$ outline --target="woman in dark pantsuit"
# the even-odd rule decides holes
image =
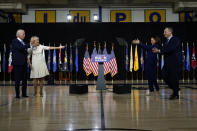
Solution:
[[[142,48],[147,51],[147,53],[145,63],[145,73],[148,80],[149,90],[148,96],[149,95],[153,94],[154,90],[153,85],[154,85],[157,92],[159,95],[159,87],[157,81],[156,74],[157,58],[157,54],[153,53],[152,50],[154,48],[159,48],[160,40],[161,39],[157,36],[153,36],[152,38],[151,36],[151,44],[153,45],[147,45],[143,44],[138,40],[133,40],[133,44],[137,44],[138,45]]]

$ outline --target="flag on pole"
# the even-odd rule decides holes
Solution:
[[[162,55],[161,58],[161,71],[163,69],[164,63],[164,55]]]
[[[56,57],[56,50],[54,48],[53,55],[53,72],[56,72],[57,70]]]
[[[6,64],[6,57],[5,59],[6,55],[5,57],[6,51],[6,45],[4,43],[4,47],[3,58],[3,62],[2,69],[3,67],[3,72],[5,72]]]
[[[182,62],[183,70],[185,70],[185,54],[183,44],[182,42]]]
[[[141,68],[143,72],[144,70],[144,62],[143,53],[143,49],[141,47],[141,58],[140,56]]]
[[[76,51],[75,62],[76,72],[78,72],[78,49],[76,45]]]
[[[128,46],[126,46],[125,51],[126,55],[125,53],[125,59],[126,57],[125,62],[125,69],[128,73],[129,70],[128,67],[129,62],[128,61]]]
[[[134,71],[138,71],[139,70],[139,66],[138,55],[137,44],[135,48],[135,53],[134,66]]]
[[[131,44],[130,55],[130,72],[132,72],[133,68],[133,55],[132,46]]]
[[[99,45],[98,54],[102,54],[101,47],[100,46],[100,42]]]
[[[83,68],[86,73],[87,77],[88,76],[92,73],[92,71],[90,67],[91,62],[88,50],[87,48],[86,50],[83,61]]]
[[[195,64],[197,64],[196,60],[195,51],[195,47],[193,43],[193,51],[192,56],[191,65],[193,69],[196,69],[197,65]]]
[[[74,71],[73,70],[73,66],[72,53],[72,46],[70,44],[70,72]]]
[[[186,70],[190,71],[190,65],[189,52],[189,46],[187,42],[187,50],[186,63]]]
[[[61,49],[59,49],[59,64],[62,64],[61,53]],[[60,45],[61,47],[61,44]]]
[[[112,77],[118,73],[118,71],[116,59],[113,48],[113,46],[111,52],[110,66],[110,72],[111,70],[110,74],[111,72],[111,77]]]
[[[64,63],[65,65],[66,71],[68,71],[68,64],[67,51],[67,46],[66,44],[65,51]]]
[[[12,61],[12,52],[10,48],[9,58],[8,62],[9,60],[8,69],[8,73],[11,73],[13,68]]]
[[[104,62],[104,75],[108,74],[109,72],[110,74],[110,62]],[[108,55],[106,47],[105,47],[103,51],[103,54],[107,56]]]
[[[90,67],[91,69],[94,75],[94,76],[98,76],[98,62],[92,62],[91,60]],[[91,55],[91,58],[94,58],[97,54],[96,48],[95,46]]]
[[[49,72],[50,72],[51,68],[51,53],[49,49],[48,51],[48,60],[47,64]],[[49,45],[50,47],[50,44]]]

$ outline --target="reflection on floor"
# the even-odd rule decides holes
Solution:
[[[94,85],[89,86],[89,93],[80,95],[74,94],[69,94],[69,86],[44,86],[44,97],[37,96],[33,97],[33,86],[28,87],[28,93],[30,97],[28,98],[15,99],[15,92],[13,86],[0,86],[0,130],[3,131],[22,131],[46,131],[69,130],[71,131],[76,129],[83,130],[95,130],[93,131],[106,130],[115,131],[132,130],[136,129],[136,131],[144,130],[157,131],[197,131],[197,89],[182,88],[180,94],[180,99],[176,100],[168,100],[169,94],[170,96],[172,90],[161,87],[161,95],[156,94],[156,93],[151,96],[147,96],[146,94],[148,90],[143,90],[133,89],[130,94],[114,94],[112,91],[112,86],[107,86],[108,90],[102,91],[98,91]],[[195,87],[197,85],[190,85]]]

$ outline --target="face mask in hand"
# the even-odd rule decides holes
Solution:
[[[32,43],[32,50],[36,50],[37,48],[34,43],[33,45]]]

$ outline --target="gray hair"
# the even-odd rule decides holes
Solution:
[[[18,37],[21,32],[21,31],[25,31],[22,29],[18,29],[16,33],[16,37]]]

